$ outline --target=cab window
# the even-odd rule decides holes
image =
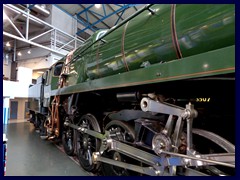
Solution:
[[[54,76],[59,76],[61,73],[63,67],[63,63],[59,63],[55,65],[54,70]]]

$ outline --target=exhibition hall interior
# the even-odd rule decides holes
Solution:
[[[235,4],[3,4],[3,176],[235,176],[235,122]]]

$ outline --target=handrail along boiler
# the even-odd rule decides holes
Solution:
[[[87,171],[104,175],[202,175],[235,175],[235,167],[234,125],[235,117],[234,103],[235,65],[235,5],[227,4],[161,5],[147,5],[136,13],[109,30],[99,30],[94,34],[79,48],[73,51],[53,65],[38,79],[37,84],[29,88],[31,121],[40,132],[41,139],[61,140],[65,151],[69,155],[78,157],[80,165]]]

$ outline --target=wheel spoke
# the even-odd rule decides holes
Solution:
[[[107,124],[105,129],[109,131],[110,131],[111,134],[113,139],[124,142],[129,144],[130,143],[134,141],[135,137],[134,135],[135,135],[133,128],[129,125],[128,124],[121,121],[114,120]],[[137,175],[137,173],[129,170],[127,169],[122,168],[105,163],[103,163],[103,171],[104,175],[109,176],[120,176]],[[109,151],[111,152],[104,152],[103,156],[110,158],[114,160],[132,164],[137,164],[136,160],[133,159],[127,156],[120,153],[113,151]]]
[[[92,172],[99,168],[99,164],[93,164],[92,161],[92,153],[98,151],[98,150],[100,147],[100,140],[87,134],[83,134],[79,132],[77,132],[77,138],[76,142],[77,146],[77,153],[80,165],[86,170]],[[90,114],[87,114],[83,116],[79,119],[78,126],[92,130],[99,132],[101,132],[97,120],[94,116]]]
[[[211,132],[205,130],[197,129],[193,129],[194,141],[198,143],[194,143],[195,147],[194,149],[199,155],[204,154],[224,153],[235,153],[235,146],[225,139]],[[233,168],[223,166],[215,165],[203,166],[200,168],[195,168],[196,170],[204,173],[210,175],[215,175],[222,176],[231,175],[235,174],[235,169]],[[206,147],[205,144],[209,144]]]
[[[73,129],[69,127],[65,127],[65,128],[62,134],[62,142],[64,149],[64,150],[67,155],[72,156],[74,154],[73,141]],[[66,116],[65,118],[67,118]]]

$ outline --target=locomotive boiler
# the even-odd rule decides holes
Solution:
[[[160,5],[146,5],[146,6],[116,26],[108,30],[99,30],[94,34],[79,48],[73,51],[52,66],[38,79],[37,84],[29,88],[30,94],[30,107],[31,121],[40,132],[41,138],[56,141],[60,139],[66,153],[70,156],[77,156],[81,167],[87,171],[103,175],[115,175],[119,176],[130,175],[201,175],[235,175],[235,106],[235,96],[234,92],[235,84],[235,6],[231,4],[220,4],[212,5],[208,4]]]

